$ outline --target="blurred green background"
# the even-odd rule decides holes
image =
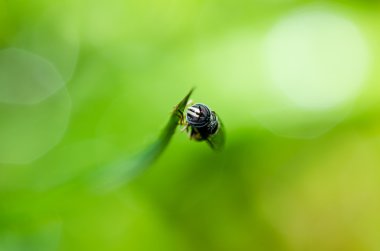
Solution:
[[[274,0],[236,1],[176,1],[166,0],[146,1],[124,0],[94,1],[0,0],[0,251],[38,250],[166,250],[208,250],[380,250],[380,85],[380,50],[380,5],[378,1],[320,1]],[[207,104],[219,114],[227,130],[226,150],[215,154],[205,143],[191,142],[184,133],[177,132],[167,149],[153,165],[139,176],[112,190],[93,190],[91,176],[80,178],[121,158],[129,158],[154,142],[167,121],[173,108],[193,86],[197,87],[191,99]]]

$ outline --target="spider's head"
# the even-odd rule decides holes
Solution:
[[[203,127],[209,123],[210,121],[211,115],[211,111],[206,105],[202,104],[195,104],[188,108],[187,112],[186,113],[186,120],[189,125],[196,127]]]

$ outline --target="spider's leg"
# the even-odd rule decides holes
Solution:
[[[188,132],[189,130],[189,124],[187,123],[185,123],[183,128],[181,128],[181,132],[185,132],[184,131]]]
[[[186,123],[185,124],[184,114],[178,109],[176,108],[178,107],[175,107],[173,113],[177,114],[176,115],[179,119],[178,124],[181,125],[185,125]]]

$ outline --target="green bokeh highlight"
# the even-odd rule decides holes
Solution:
[[[0,0],[0,49],[17,48],[42,59],[57,71],[65,84],[51,96],[36,104],[12,104],[0,101],[0,148],[7,152],[0,153],[0,172],[0,251],[39,250],[122,250],[140,251],[163,250],[167,251],[292,250],[379,250],[380,215],[380,131],[379,42],[380,6],[377,1],[170,1],[166,0],[148,1],[46,1]],[[269,82],[264,76],[260,50],[266,35],[277,22],[294,11],[315,4],[344,16],[357,25],[368,44],[371,59],[368,77],[357,96],[340,107],[318,111],[290,109],[279,116],[268,113],[263,116],[276,128],[289,128],[293,135],[308,135],[316,130],[322,132],[311,137],[291,137],[276,132],[261,122],[257,112],[262,107],[283,102],[276,94],[266,95]],[[101,192],[93,188],[93,181],[82,176],[108,166],[116,160],[138,154],[156,140],[167,122],[174,107],[194,85],[193,101],[206,103],[217,112],[225,125],[227,136],[226,149],[221,153],[215,153],[204,143],[190,141],[185,133],[177,132],[159,159],[140,175],[118,188]],[[340,117],[327,128],[325,123]]]

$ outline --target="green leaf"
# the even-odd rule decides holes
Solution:
[[[163,130],[157,140],[136,155],[128,157],[123,157],[106,166],[101,167],[90,176],[90,183],[93,183],[96,190],[100,192],[110,190],[121,186],[135,177],[151,165],[162,153],[168,145],[179,124],[180,120],[183,115],[186,105],[194,89],[191,89],[189,93],[176,105],[170,117],[168,122]]]

